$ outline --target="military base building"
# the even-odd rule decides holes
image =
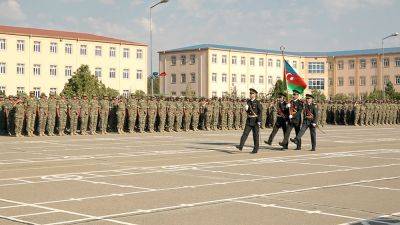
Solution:
[[[239,97],[247,97],[249,88],[256,88],[261,95],[267,95],[274,87],[277,80],[283,79],[284,64],[281,51],[209,44],[203,44],[159,52],[159,72],[165,72],[166,76],[161,77],[160,84],[161,93],[168,96],[185,96],[189,90],[192,95],[200,97],[222,97],[228,95],[235,95]],[[400,91],[400,48],[385,48],[384,53],[384,63],[382,67],[382,49],[357,50],[329,52],[285,52],[284,57],[289,63],[305,80],[308,85],[307,92],[313,89],[319,90],[327,96],[333,96],[340,93],[358,98],[375,90],[382,90],[384,84],[390,80],[397,91]]]
[[[118,90],[122,94],[127,95],[139,90],[147,92],[147,45],[145,44],[96,35],[83,33],[5,26],[0,26],[0,91],[8,95],[14,95],[20,92],[34,91],[37,97],[42,93],[60,93],[75,71],[83,64],[88,65],[92,73],[108,87]]]

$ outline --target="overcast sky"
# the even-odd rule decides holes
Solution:
[[[380,48],[382,37],[394,32],[400,32],[400,0],[273,0],[171,0],[167,3],[158,6],[153,10],[154,40],[154,51],[169,49],[203,43],[223,44],[249,47],[273,49],[278,50],[280,45],[285,44],[287,51],[326,51],[373,48]],[[94,33],[134,41],[149,43],[149,6],[158,1],[146,0],[0,0],[0,24],[5,25],[22,26]],[[400,37],[385,41],[385,46],[400,46]]]

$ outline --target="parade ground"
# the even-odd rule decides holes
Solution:
[[[317,133],[317,151],[311,153],[309,131],[303,136],[303,150],[295,151],[292,143],[287,151],[281,151],[278,142],[282,140],[282,131],[278,133],[271,147],[263,143],[258,154],[248,154],[252,149],[251,134],[242,153],[234,147],[238,142],[242,131],[202,131],[196,132],[79,136],[19,138],[0,136],[0,225],[37,224],[46,225],[67,224],[101,225],[133,224],[144,225],[308,225],[349,224],[353,225],[372,224],[400,224],[400,126],[363,127],[328,126],[324,128],[325,134]],[[261,130],[261,139],[266,140],[272,129]]]

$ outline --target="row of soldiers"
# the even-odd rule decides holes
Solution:
[[[28,97],[17,96],[5,98],[0,95],[0,133],[18,136],[26,135],[31,136],[35,134],[52,136],[56,134],[61,135],[69,134],[76,135],[79,130],[81,135],[112,132],[125,133],[144,132],[185,131],[202,129],[203,130],[233,130],[244,129],[247,115],[244,107],[247,99],[227,98],[217,98],[207,99],[203,98],[143,97],[132,95],[128,98],[120,97],[111,98],[104,96],[100,99],[94,95],[90,100],[86,94],[79,99],[76,95],[69,99],[61,93],[59,97],[51,93],[48,99],[44,93],[37,100],[32,91]],[[400,124],[400,105],[398,101],[334,102],[330,101],[322,101],[317,103],[318,115],[318,125],[325,126],[326,124],[361,125]],[[273,127],[277,119],[277,104],[275,100],[265,100],[260,101],[262,108],[262,114],[261,129],[268,127]]]

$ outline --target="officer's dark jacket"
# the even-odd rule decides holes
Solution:
[[[277,110],[277,122],[286,122],[288,119],[289,114],[289,110],[290,109],[286,108],[287,102],[285,101],[281,101],[283,102],[279,102],[276,104]]]
[[[291,108],[294,108],[296,111],[296,113],[294,114],[292,119],[291,120],[292,123],[296,124],[300,124],[301,120],[301,115],[303,108],[303,103],[298,99],[298,100],[294,101],[296,100],[291,100],[290,105],[291,103]]]
[[[252,101],[250,99],[246,102],[249,107],[247,111],[246,110],[248,117],[245,123],[251,126],[255,126],[257,123],[262,121],[262,106],[260,102],[256,99]],[[257,115],[257,117],[252,117],[250,116],[255,116],[253,115]]]
[[[313,103],[312,102],[309,106],[306,102],[304,105],[303,113],[304,115],[304,123],[317,123],[318,111],[316,105]],[[308,113],[313,115],[313,119],[311,120],[306,117]]]

